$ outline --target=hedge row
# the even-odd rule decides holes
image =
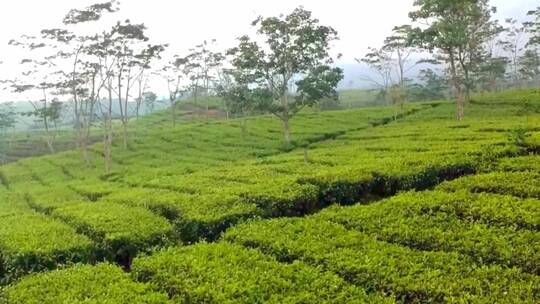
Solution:
[[[458,190],[454,192],[432,191],[402,193],[390,199],[387,203],[378,204],[384,208],[395,208],[407,214],[424,215],[435,215],[439,213],[444,213],[455,216],[460,219],[474,223],[479,223],[494,227],[518,229],[526,229],[540,231],[540,201],[537,199],[524,199],[513,196],[487,193],[472,193],[466,190]],[[360,210],[364,210],[368,211],[376,207],[364,208],[357,208]]]
[[[33,208],[43,213],[49,214],[55,209],[79,203],[84,201],[87,199],[71,189],[64,184],[55,184],[47,186],[37,185],[33,185],[24,191],[20,191],[24,194],[26,202]]]
[[[483,223],[490,221],[486,217],[477,219],[459,213],[459,209],[450,210],[452,205],[456,205],[468,198],[434,192],[432,193],[414,193],[396,196],[386,201],[368,206],[360,206],[333,208],[324,211],[317,216],[343,225],[348,228],[364,233],[380,240],[398,244],[418,250],[456,252],[470,256],[478,265],[489,264],[498,264],[511,267],[516,266],[529,273],[540,274],[540,232],[521,229],[516,229],[516,225],[497,227]],[[470,201],[469,205],[486,206],[491,205],[491,212],[507,213],[510,217],[525,213],[530,218],[535,218],[538,222],[538,201],[529,203],[537,212],[528,213],[526,207],[520,210],[519,206],[506,205],[506,209],[499,204],[500,200],[496,198],[477,197],[475,202]]]
[[[102,202],[92,203],[85,202],[56,209],[52,212],[52,216],[60,219],[76,228],[78,232],[87,236],[96,242],[99,250],[98,257],[116,261],[128,268],[132,259],[138,252],[148,250],[155,246],[164,245],[175,239],[171,225],[163,218],[156,216],[146,209],[134,207],[129,207],[119,204],[108,202]]]
[[[523,198],[540,198],[540,172],[532,172],[527,171],[523,172],[497,172],[475,175],[459,179],[440,185],[438,189],[449,191],[454,191],[464,189],[474,192],[485,192],[511,195]]]
[[[185,242],[194,242],[202,238],[210,240],[216,239],[225,229],[244,219],[260,216],[260,213],[255,205],[244,202],[237,196],[224,194],[189,194],[157,189],[139,188],[119,188],[115,192],[99,201],[111,202],[127,206],[148,209],[160,216],[167,218],[173,225],[174,232]]]
[[[498,161],[498,169],[505,171],[527,171],[540,172],[540,155],[529,155],[525,156],[508,158],[504,158]]]
[[[391,299],[385,299],[379,295],[367,296],[363,290],[348,284],[337,276],[306,265],[300,262],[289,264],[278,263],[275,259],[264,255],[258,251],[227,243],[201,244],[185,247],[167,249],[148,257],[135,259],[133,267],[133,275],[137,280],[150,283],[160,291],[167,291],[175,303],[392,303]]]
[[[149,285],[132,281],[129,276],[116,266],[108,264],[99,264],[95,266],[85,265],[78,265],[68,269],[25,277],[15,285],[8,287],[0,297],[0,304],[4,300],[6,304],[57,304],[61,303],[78,304],[99,304],[103,303],[112,304],[160,304],[171,303],[166,294],[153,291]]]
[[[314,218],[280,219],[256,222],[237,226],[227,231],[224,240],[250,247],[258,248],[264,252],[275,256],[281,261],[292,261],[299,260],[335,272],[348,281],[370,292],[379,291],[395,296],[397,300],[411,303],[537,303],[540,298],[540,278],[517,270],[496,266],[476,266],[468,257],[455,253],[433,252],[422,252],[376,240],[362,233],[346,230],[343,226]]]
[[[67,264],[79,262],[88,262],[93,260],[94,244],[86,237],[76,233],[74,229],[61,222],[39,214],[29,209],[20,197],[9,197],[3,194],[0,200],[0,285],[8,283],[25,274],[54,268]]]

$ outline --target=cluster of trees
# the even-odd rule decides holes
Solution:
[[[385,40],[381,48],[371,48],[369,54],[357,61],[369,65],[379,76],[373,81],[380,90],[380,96],[390,104],[401,105],[409,99],[422,100],[436,99],[452,96],[456,97],[457,117],[460,121],[464,116],[464,107],[470,99],[472,91],[493,91],[508,87],[537,86],[540,82],[540,7],[528,13],[530,21],[521,24],[514,19],[507,19],[502,25],[492,17],[497,9],[490,5],[488,0],[415,0],[415,10],[408,14],[413,24],[395,27],[393,34]],[[416,82],[407,76],[420,65],[428,65],[416,75]]]
[[[257,29],[257,37],[241,36],[236,47],[223,52],[215,51],[216,40],[205,41],[191,49],[188,54],[173,56],[163,64],[161,59],[168,45],[152,43],[143,24],[127,20],[119,21],[101,32],[88,33],[88,24],[103,23],[105,15],[111,15],[119,10],[117,0],[111,0],[81,9],[73,9],[64,18],[62,27],[42,30],[38,36],[23,35],[20,39],[10,41],[10,45],[25,49],[28,56],[19,63],[27,68],[19,77],[7,81],[13,91],[30,96],[42,96],[31,100],[34,111],[27,113],[42,123],[46,141],[50,151],[54,153],[54,134],[49,127],[57,121],[62,110],[71,110],[76,137],[76,145],[85,161],[90,165],[90,135],[95,125],[102,127],[105,165],[106,172],[111,172],[113,136],[121,136],[124,149],[129,149],[129,124],[131,117],[129,107],[135,104],[135,116],[139,116],[140,108],[144,105],[151,108],[157,99],[156,94],[147,90],[150,76],[163,79],[168,88],[172,125],[176,125],[178,101],[184,97],[190,97],[197,109],[200,96],[222,96],[227,115],[234,113],[246,116],[254,112],[271,113],[283,122],[284,141],[288,146],[291,142],[290,119],[303,108],[323,99],[337,99],[336,85],[343,78],[341,69],[333,67],[333,59],[330,54],[331,42],[338,38],[334,28],[322,25],[306,10],[300,7],[287,16],[266,18],[260,17],[253,24]],[[2,128],[9,128],[11,122],[2,120]],[[206,112],[208,116],[209,104],[206,98]],[[59,99],[67,100],[64,104]]]
[[[63,111],[71,111],[77,146],[86,162],[91,163],[88,148],[93,127],[102,126],[105,168],[108,173],[112,168],[112,150],[113,136],[120,136],[124,149],[129,149],[129,123],[133,116],[139,117],[141,106],[152,109],[158,96],[148,90],[149,78],[161,79],[167,85],[172,125],[176,126],[178,102],[188,96],[197,110],[205,107],[208,118],[209,102],[199,105],[202,96],[220,96],[228,118],[231,113],[245,117],[254,113],[270,113],[279,119],[283,126],[283,138],[286,145],[291,145],[291,119],[304,108],[322,101],[326,102],[338,99],[337,85],[343,78],[343,71],[336,67],[330,48],[339,35],[332,27],[323,25],[301,6],[289,14],[275,17],[259,17],[252,24],[256,34],[240,36],[237,46],[222,52],[216,51],[216,40],[206,40],[183,54],[162,58],[169,45],[151,43],[144,24],[123,20],[112,24],[103,31],[88,33],[88,28],[101,28],[105,19],[119,10],[117,0],[111,0],[81,9],[72,9],[63,20],[62,27],[42,30],[38,36],[25,35],[9,44],[26,50],[29,55],[19,63],[27,69],[15,79],[7,81],[14,92],[40,94],[41,98],[30,101],[34,110],[26,113],[42,123],[48,148],[54,153],[54,134],[51,130]],[[530,21],[522,24],[510,18],[501,26],[492,16],[496,10],[486,0],[415,0],[415,11],[410,12],[411,24],[396,27],[381,48],[370,48],[368,54],[357,62],[370,66],[379,76],[371,80],[380,89],[380,97],[398,109],[409,100],[429,100],[455,96],[459,121],[464,117],[464,108],[474,90],[497,90],[502,84],[516,86],[529,82],[538,85],[540,78],[540,7],[528,13]],[[11,129],[13,113],[0,109],[0,129]],[[409,75],[418,70],[414,82]],[[245,136],[246,125],[245,118],[242,129]],[[130,110],[135,104],[135,115]],[[101,26],[92,26],[99,21]]]

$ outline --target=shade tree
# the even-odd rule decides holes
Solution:
[[[414,2],[415,9],[408,14],[412,21],[420,25],[411,27],[409,31],[409,42],[413,45],[435,53],[435,59],[444,64],[449,76],[456,100],[457,108],[457,120],[463,120],[465,113],[464,109],[474,85],[473,75],[482,61],[485,42],[491,39],[496,34],[498,29],[491,15],[497,10],[490,6],[488,0],[418,0]]]
[[[259,17],[252,24],[256,29],[256,35],[252,38],[246,35],[239,38],[239,45],[228,52],[233,58],[232,63],[235,69],[240,70],[252,87],[255,87],[266,93],[260,95],[268,97],[259,101],[260,107],[273,114],[282,122],[284,141],[288,147],[291,142],[291,133],[290,120],[304,108],[312,105],[325,98],[337,98],[336,88],[343,75],[342,70],[332,66],[334,61],[330,53],[332,44],[338,37],[336,31],[330,26],[321,25],[318,19],[314,18],[311,12],[299,7],[289,14],[276,17]]]

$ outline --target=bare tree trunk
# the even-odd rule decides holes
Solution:
[[[47,95],[45,89],[43,89],[44,98],[43,103],[44,101],[44,110],[43,119],[45,130],[45,140],[47,145],[50,152],[51,153],[55,153],[55,150],[52,142],[53,140],[50,133],[47,110]]]
[[[124,116],[122,120],[123,128],[123,143],[124,149],[128,149],[128,128],[129,120],[128,103],[130,87],[131,68],[128,73],[127,80],[125,96],[124,101]]]
[[[112,91],[112,87],[108,87],[109,96],[109,100],[107,112],[105,116],[105,124],[104,147],[104,154],[105,172],[108,173],[111,171],[112,167],[112,150],[111,152],[112,146],[112,110],[113,102]]]
[[[77,89],[77,82],[76,75],[78,60],[80,52],[83,48],[79,48],[76,52],[73,64],[72,77],[72,92],[74,104],[75,125],[76,131],[76,148],[80,148],[83,144],[82,131],[83,133],[81,122],[81,110],[79,107],[79,103]],[[83,156],[84,158],[84,151]],[[81,106],[82,109],[82,103]]]
[[[176,102],[172,96],[171,96],[170,100],[171,106],[171,111],[173,127],[177,126],[176,125]]]
[[[99,94],[96,93],[95,83],[95,79],[96,75],[94,73],[92,80],[92,89],[90,97],[85,103],[82,125],[81,144],[80,148],[82,152],[83,157],[87,166],[91,165],[90,164],[90,157],[88,151],[88,145],[90,141],[90,134],[93,120],[94,112],[94,107],[95,103],[99,100]]]
[[[223,104],[226,114],[226,120],[229,120],[230,119],[230,115],[226,100],[227,99],[223,98]]]
[[[286,146],[289,147],[291,142],[289,118],[287,114],[285,114],[283,120],[282,119],[283,124],[284,140]]]
[[[247,116],[245,112],[243,112],[242,115],[241,130],[242,138],[243,142],[246,138],[247,136]]]
[[[458,121],[462,121],[464,117],[464,102],[463,93],[459,79],[457,73],[456,64],[454,55],[453,50],[450,50],[449,52],[451,71],[452,85],[454,89],[454,92],[456,96],[457,112],[457,119]]]
[[[197,114],[197,116],[199,116],[198,101],[198,79],[195,83],[194,92],[194,100],[195,110]]]
[[[205,86],[206,104],[206,113],[205,115],[207,121],[209,118],[209,83],[208,74],[209,73],[205,72]]]

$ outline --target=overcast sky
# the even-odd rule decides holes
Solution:
[[[223,48],[234,46],[236,37],[248,32],[251,22],[259,15],[270,16],[289,12],[296,7],[302,5],[313,13],[324,24],[331,25],[339,32],[340,40],[335,45],[335,50],[343,54],[341,64],[353,63],[355,58],[363,55],[368,46],[380,46],[381,42],[391,31],[394,26],[408,22],[407,12],[411,11],[413,0],[387,0],[365,1],[339,0],[330,1],[314,0],[180,0],[122,0],[121,11],[113,16],[117,20],[129,18],[135,23],[145,23],[148,28],[148,34],[155,43],[170,43],[169,52],[182,54],[188,49],[206,39],[217,39]],[[60,26],[63,16],[72,8],[82,8],[102,0],[3,0],[0,6],[0,61],[4,62],[0,67],[0,79],[12,78],[18,62],[18,49],[7,45],[8,41],[23,34],[37,34],[41,29]],[[503,19],[507,17],[523,19],[527,10],[538,6],[538,0],[492,0],[492,4],[498,7],[497,17]]]

